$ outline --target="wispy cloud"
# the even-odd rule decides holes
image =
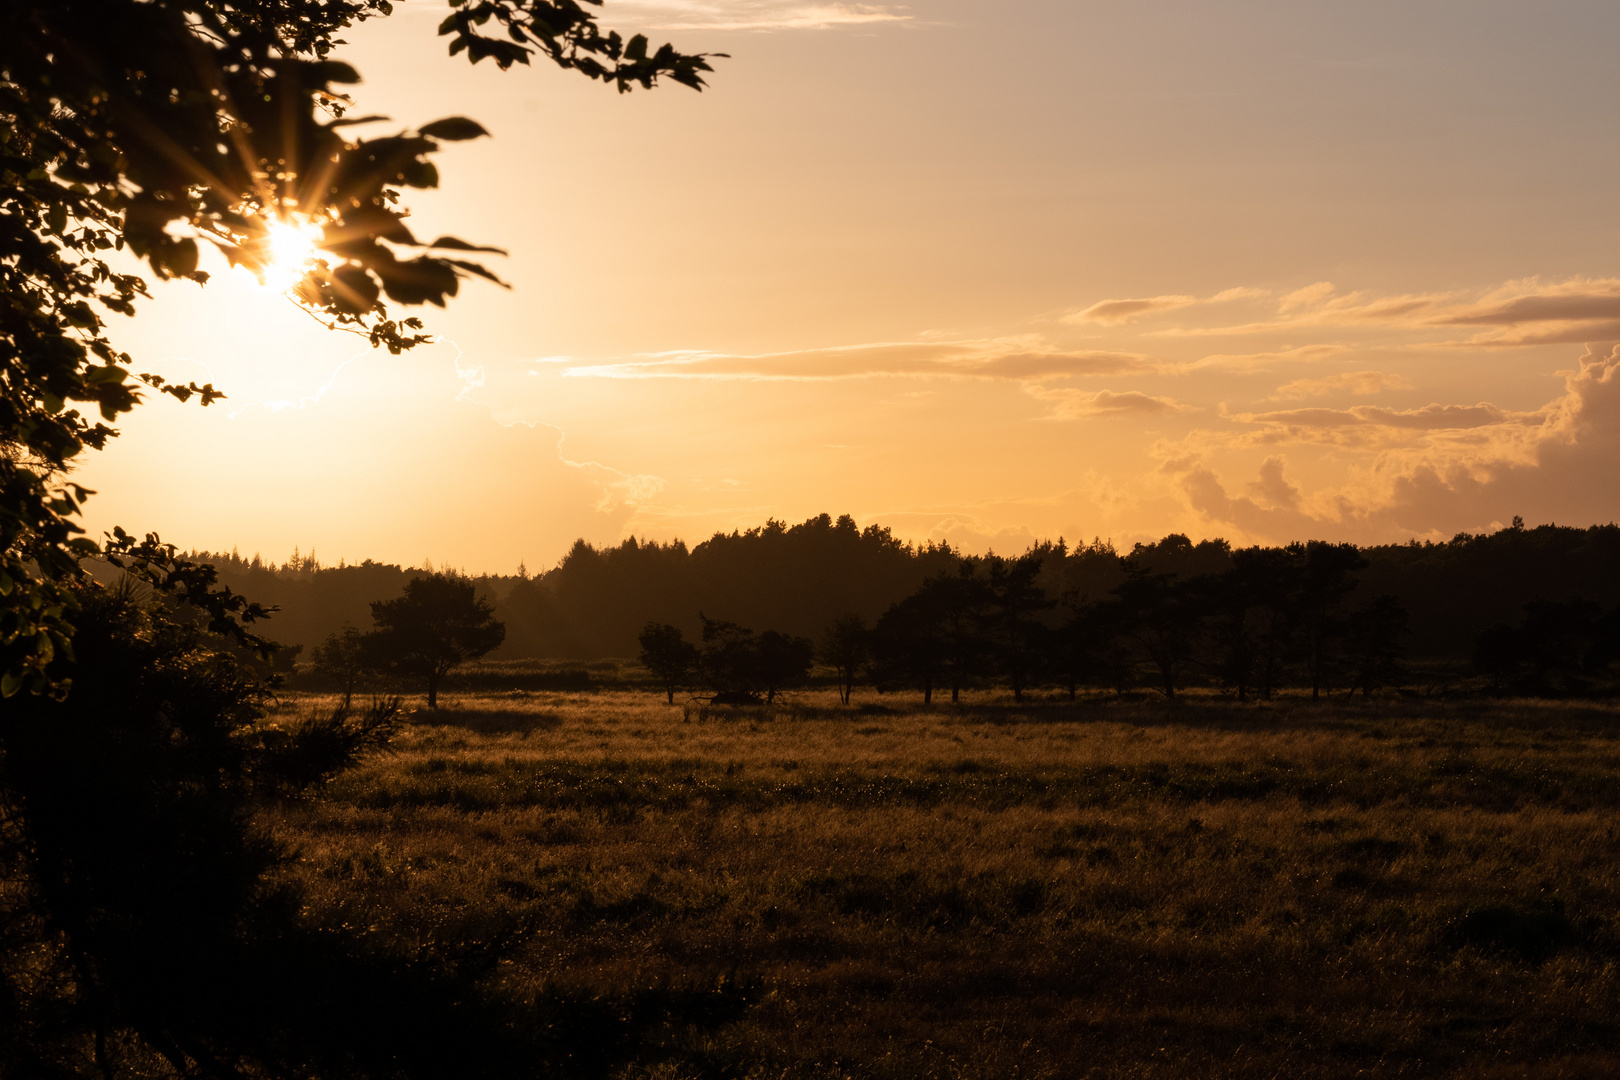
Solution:
[[[1084,391],[1072,388],[1053,388],[1041,386],[1031,386],[1026,388],[1029,395],[1052,405],[1051,419],[1072,419],[1154,415],[1169,415],[1198,411],[1194,407],[1170,398],[1153,396],[1139,391],[1116,392],[1108,390]]]
[[[1455,294],[1406,294],[1379,298],[1361,290],[1339,295],[1331,282],[1319,282],[1284,295],[1278,302],[1275,317],[1239,324],[1198,327],[1169,328],[1155,332],[1159,336],[1187,337],[1256,335],[1307,327],[1359,327],[1397,325],[1403,326],[1420,325],[1440,313]]]
[[[1349,347],[1334,343],[1322,343],[1285,349],[1243,353],[1214,353],[1182,366],[1186,370],[1193,371],[1210,369],[1238,373],[1258,372],[1281,366],[1315,363],[1331,359],[1351,351]]]
[[[903,22],[911,18],[901,6],[857,3],[819,3],[796,0],[621,0],[614,8],[632,14],[650,28],[662,30],[823,30],[841,27]]]
[[[1509,423],[1539,423],[1545,416],[1539,412],[1508,412],[1488,402],[1474,405],[1454,405],[1432,404],[1416,409],[1398,410],[1375,406],[1356,406],[1348,409],[1308,408],[1232,415],[1231,419],[1247,423],[1298,428],[1334,428],[1358,426],[1387,427],[1414,430],[1457,430]]]
[[[1349,391],[1352,395],[1365,396],[1380,393],[1386,390],[1410,389],[1411,385],[1403,376],[1370,370],[1351,372],[1346,372],[1314,379],[1298,379],[1279,387],[1272,396],[1272,400],[1296,400]]]
[[[658,378],[773,381],[861,379],[884,377],[997,379],[1020,381],[1094,375],[1109,375],[1157,370],[1156,362],[1141,354],[1095,350],[1060,350],[1038,337],[936,342],[884,342],[752,355],[687,350],[596,361],[554,356],[537,362],[560,366],[564,376],[624,379]]]
[[[1225,290],[1207,298],[1185,295],[1163,295],[1145,298],[1110,299],[1097,302],[1088,307],[1067,312],[1060,318],[1061,322],[1072,324],[1097,323],[1107,325],[1119,325],[1150,314],[1162,313],[1197,305],[1212,304],[1265,295],[1263,290],[1239,287]]]
[[[1471,298],[1456,292],[1416,293],[1380,296],[1364,291],[1339,292],[1331,282],[1318,282],[1281,296],[1271,317],[1243,323],[1195,327],[1173,327],[1152,331],[1149,336],[1185,338],[1264,335],[1320,328],[1414,333],[1409,344],[1415,347],[1505,347],[1620,340],[1620,279],[1572,279],[1561,283],[1529,279],[1507,283],[1484,295]],[[1462,340],[1434,340],[1434,331],[1461,327],[1484,327],[1480,332]],[[1146,303],[1187,299],[1178,297],[1162,297]]]
[[[1535,279],[1510,283],[1472,304],[1460,306],[1433,320],[1435,325],[1451,327],[1477,326],[1487,328],[1463,341],[1446,343],[1461,346],[1505,348],[1550,344],[1575,344],[1620,340],[1620,279],[1576,279],[1548,284]]]
[[[1509,411],[1486,401],[1474,405],[1432,404],[1409,410],[1367,405],[1345,408],[1309,407],[1259,412],[1220,412],[1222,418],[1245,426],[1236,431],[1199,433],[1205,445],[1231,448],[1260,446],[1311,445],[1380,450],[1403,447],[1480,446],[1489,443],[1511,443],[1521,446],[1549,421],[1548,410]]]

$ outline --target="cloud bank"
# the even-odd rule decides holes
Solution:
[[[1590,350],[1565,377],[1564,393],[1534,412],[1512,412],[1487,404],[1400,410],[1360,407],[1343,410],[1311,409],[1233,417],[1301,441],[1336,441],[1336,432],[1355,431],[1383,437],[1384,448],[1344,486],[1307,496],[1285,480],[1283,458],[1269,457],[1243,495],[1230,494],[1212,469],[1193,456],[1168,459],[1162,471],[1175,477],[1190,506],[1214,526],[1233,525],[1250,535],[1277,541],[1319,535],[1341,536],[1364,542],[1485,530],[1521,514],[1528,521],[1582,524],[1620,520],[1620,485],[1614,482],[1614,464],[1620,454],[1620,346],[1603,353]]]

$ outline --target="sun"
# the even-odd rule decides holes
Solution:
[[[268,224],[261,248],[265,255],[260,277],[265,286],[282,293],[297,284],[305,276],[316,256],[323,235],[319,225],[288,220],[273,220]]]

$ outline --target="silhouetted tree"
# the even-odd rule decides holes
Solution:
[[[879,619],[871,635],[874,676],[880,687],[888,685],[914,686],[922,691],[925,705],[931,704],[935,686],[945,666],[948,648],[941,629],[937,612],[932,609],[933,593],[919,592],[907,597],[890,607]]]
[[[818,647],[818,654],[821,661],[834,669],[838,679],[840,702],[846,706],[850,703],[853,686],[870,654],[870,633],[859,615],[847,614],[838,618],[824,631]]]
[[[699,661],[701,677],[712,693],[712,701],[719,704],[746,704],[759,701],[763,687],[759,668],[758,643],[754,632],[732,621],[710,619],[700,613],[703,644]]]
[[[808,676],[814,660],[814,644],[808,639],[789,635],[773,630],[766,630],[758,636],[756,647],[759,684],[765,688],[767,702],[771,702],[785,690],[802,684]]]
[[[698,665],[698,651],[695,645],[686,641],[681,631],[672,625],[649,622],[639,636],[641,661],[665,689],[668,703],[673,704],[674,694],[692,678]]]
[[[990,650],[982,634],[985,608],[988,602],[988,588],[984,580],[977,576],[978,561],[964,558],[953,572],[938,574],[926,580],[915,595],[918,614],[932,622],[939,649],[941,677],[950,688],[952,703],[959,702],[961,688],[985,667]]]
[[[346,626],[332,634],[312,651],[312,669],[317,674],[335,681],[342,688],[344,708],[350,707],[353,692],[362,675],[367,669],[367,653],[364,637],[360,631],[352,626]]]
[[[1042,658],[1045,627],[1036,616],[1054,605],[1037,582],[1044,559],[1043,552],[1033,551],[1015,559],[988,559],[988,575],[982,594],[981,615],[985,641],[999,670],[1007,678],[1015,700],[1021,701],[1023,692]]]
[[[1216,674],[1236,690],[1240,701],[1247,701],[1249,690],[1257,685],[1268,700],[1280,677],[1288,654],[1288,635],[1295,568],[1294,560],[1286,549],[1253,547],[1231,552],[1231,568],[1210,584],[1212,642],[1216,650]]]
[[[1473,658],[1476,668],[1491,677],[1498,692],[1544,696],[1586,693],[1592,680],[1601,676],[1620,650],[1616,627],[1620,625],[1620,608],[1606,616],[1599,605],[1589,600],[1562,601],[1538,600],[1525,605],[1523,618],[1516,624],[1499,624],[1477,634]]]
[[[1289,551],[1294,554],[1297,567],[1293,597],[1294,622],[1314,700],[1318,700],[1329,679],[1332,660],[1346,624],[1340,612],[1341,603],[1357,586],[1354,573],[1367,565],[1354,544],[1311,541],[1302,545],[1291,545]]]
[[[1152,544],[1136,544],[1127,558],[1131,564],[1155,574],[1166,574],[1183,581],[1222,575],[1232,566],[1231,549],[1226,540],[1218,538],[1208,539],[1194,543],[1185,534],[1173,533]]]
[[[1170,574],[1152,573],[1127,558],[1126,579],[1114,591],[1114,600],[1105,616],[1118,626],[1120,636],[1132,643],[1154,671],[1159,689],[1167,699],[1174,699],[1178,687],[1198,661],[1206,610],[1206,579],[1180,581]]]
[[[408,581],[401,597],[387,601],[374,601],[371,606],[375,628],[367,637],[366,648],[376,661],[401,674],[425,679],[429,709],[437,708],[437,692],[443,678],[462,663],[485,654],[500,644],[504,637],[505,625],[494,619],[490,603],[478,597],[472,581],[437,572]]]
[[[769,630],[759,634],[734,622],[710,619],[700,613],[703,629],[703,647],[698,665],[703,679],[713,692],[712,702],[719,704],[746,704],[773,701],[783,690],[803,682],[813,662],[814,646],[809,640]]]
[[[1066,689],[1069,699],[1074,701],[1080,686],[1106,682],[1113,685],[1105,670],[1104,655],[1111,629],[1106,627],[1101,617],[1104,607],[1098,604],[1082,602],[1071,596],[1064,599],[1069,609],[1069,618],[1047,637],[1048,655],[1046,665]]]
[[[1386,594],[1350,614],[1346,622],[1345,647],[1349,690],[1352,695],[1358,689],[1367,697],[1374,691],[1397,683],[1403,673],[1401,663],[1405,653],[1404,642],[1408,635],[1408,616],[1396,598]]]

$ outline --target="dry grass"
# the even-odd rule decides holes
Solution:
[[[1013,704],[993,697],[925,712],[907,702],[847,710],[814,694],[780,710],[702,710],[627,694],[466,697],[409,728],[394,755],[375,760],[312,801],[287,805],[270,824],[300,850],[287,872],[304,880],[317,909],[392,944],[442,955],[499,954],[491,979],[515,994],[546,985],[597,994],[658,985],[698,985],[730,972],[752,989],[745,1013],[716,1030],[670,1034],[668,1057],[631,1072],[643,1077],[1334,1077],[1367,1076],[1591,1077],[1620,1075],[1620,936],[1614,922],[1620,891],[1620,710],[1535,702],[1451,705],[1399,700],[1246,706],[1215,700]]]

